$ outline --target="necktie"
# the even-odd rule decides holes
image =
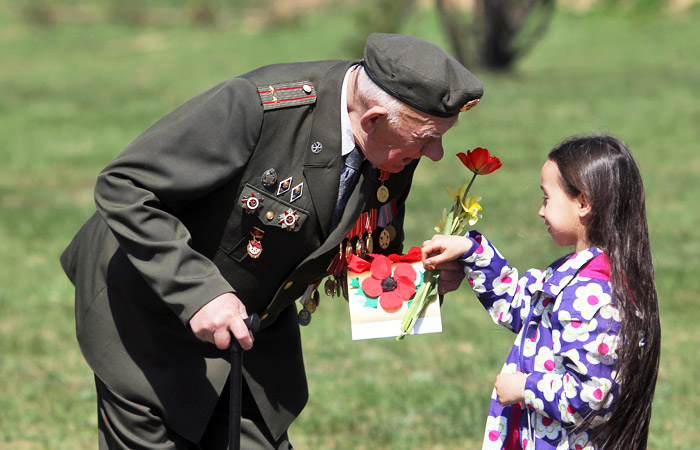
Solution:
[[[341,172],[338,196],[331,220],[330,230],[334,230],[339,222],[349,198],[358,180],[361,165],[364,160],[364,156],[359,148],[356,145],[352,152],[344,156],[343,168]]]

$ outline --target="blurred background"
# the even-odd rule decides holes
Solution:
[[[700,177],[700,2],[692,0],[236,0],[0,0],[0,449],[96,449],[96,409],[92,374],[82,358],[74,336],[73,290],[57,263],[60,253],[94,208],[92,191],[97,173],[150,124],[189,98],[214,84],[266,64],[310,60],[360,58],[367,34],[377,31],[411,34],[439,44],[465,63],[485,84],[485,95],[478,107],[460,116],[459,125],[445,136],[445,157],[440,163],[424,162],[418,169],[408,206],[406,246],[419,245],[430,236],[449,200],[444,188],[461,186],[469,175],[453,155],[481,145],[503,160],[503,169],[477,180],[472,192],[482,196],[483,216],[478,226],[518,268],[544,267],[566,251],[553,245],[537,214],[541,200],[538,174],[549,150],[569,134],[600,132],[616,134],[628,144],[642,170],[647,194],[647,208],[662,319],[663,351],[649,443],[651,449],[696,449],[700,447],[699,339],[700,243]],[[443,333],[396,340],[351,341],[346,302],[324,297],[310,326],[302,329],[311,396],[309,404],[290,430],[291,441],[300,449],[480,449],[492,385],[515,336],[493,325],[466,285],[448,296],[443,307]]]

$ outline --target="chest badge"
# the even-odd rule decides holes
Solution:
[[[317,154],[321,152],[323,148],[323,144],[322,143],[317,141],[312,144],[310,148],[312,152],[312,153]]]
[[[242,199],[243,207],[246,213],[252,213],[256,211],[261,205],[264,198],[256,197],[253,191],[249,196],[244,196]]]
[[[265,232],[255,226],[250,233],[252,237],[247,246],[247,252],[250,257],[256,259],[261,255],[262,251],[262,246],[260,241],[261,240]]]
[[[261,182],[264,187],[269,189],[276,184],[277,180],[277,174],[275,168],[270,168],[263,173],[261,177]]]
[[[289,191],[291,187],[292,179],[292,177],[290,177],[286,179],[282,181],[281,181],[278,187],[277,194],[278,196],[283,194]]]
[[[290,202],[293,202],[298,199],[302,197],[304,183],[302,182],[296,186],[292,189],[291,198]]]
[[[288,209],[278,216],[281,227],[290,231],[295,228],[299,218],[297,211],[293,210],[292,208],[288,208]]]

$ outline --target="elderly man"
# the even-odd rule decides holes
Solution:
[[[61,264],[76,288],[77,336],[84,356],[96,375],[100,448],[227,448],[229,348],[231,335],[246,349],[243,370],[241,445],[245,448],[290,448],[286,430],[305,405],[308,396],[298,323],[307,324],[317,301],[319,284],[326,277],[326,292],[343,291],[344,262],[350,253],[402,251],[404,204],[418,160],[424,155],[435,162],[443,157],[442,135],[456,124],[458,114],[476,105],[483,93],[482,84],[451,56],[433,44],[409,36],[374,34],[368,38],[363,60],[310,62],[267,66],[224,82],[194,97],[150,127],[99,174],[95,192],[97,212],[86,222],[62,256]],[[445,268],[442,291],[454,290],[461,280],[461,271]],[[253,338],[242,320],[254,312],[262,316],[261,328]],[[295,300],[301,299],[303,306],[298,312]]]

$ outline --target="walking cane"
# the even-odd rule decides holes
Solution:
[[[242,364],[242,348],[236,339],[232,334],[230,349],[231,360],[230,381],[229,418],[229,450],[240,450],[241,418]],[[260,317],[256,314],[251,314],[253,315],[243,320],[250,331],[255,332],[259,329],[260,323]]]

